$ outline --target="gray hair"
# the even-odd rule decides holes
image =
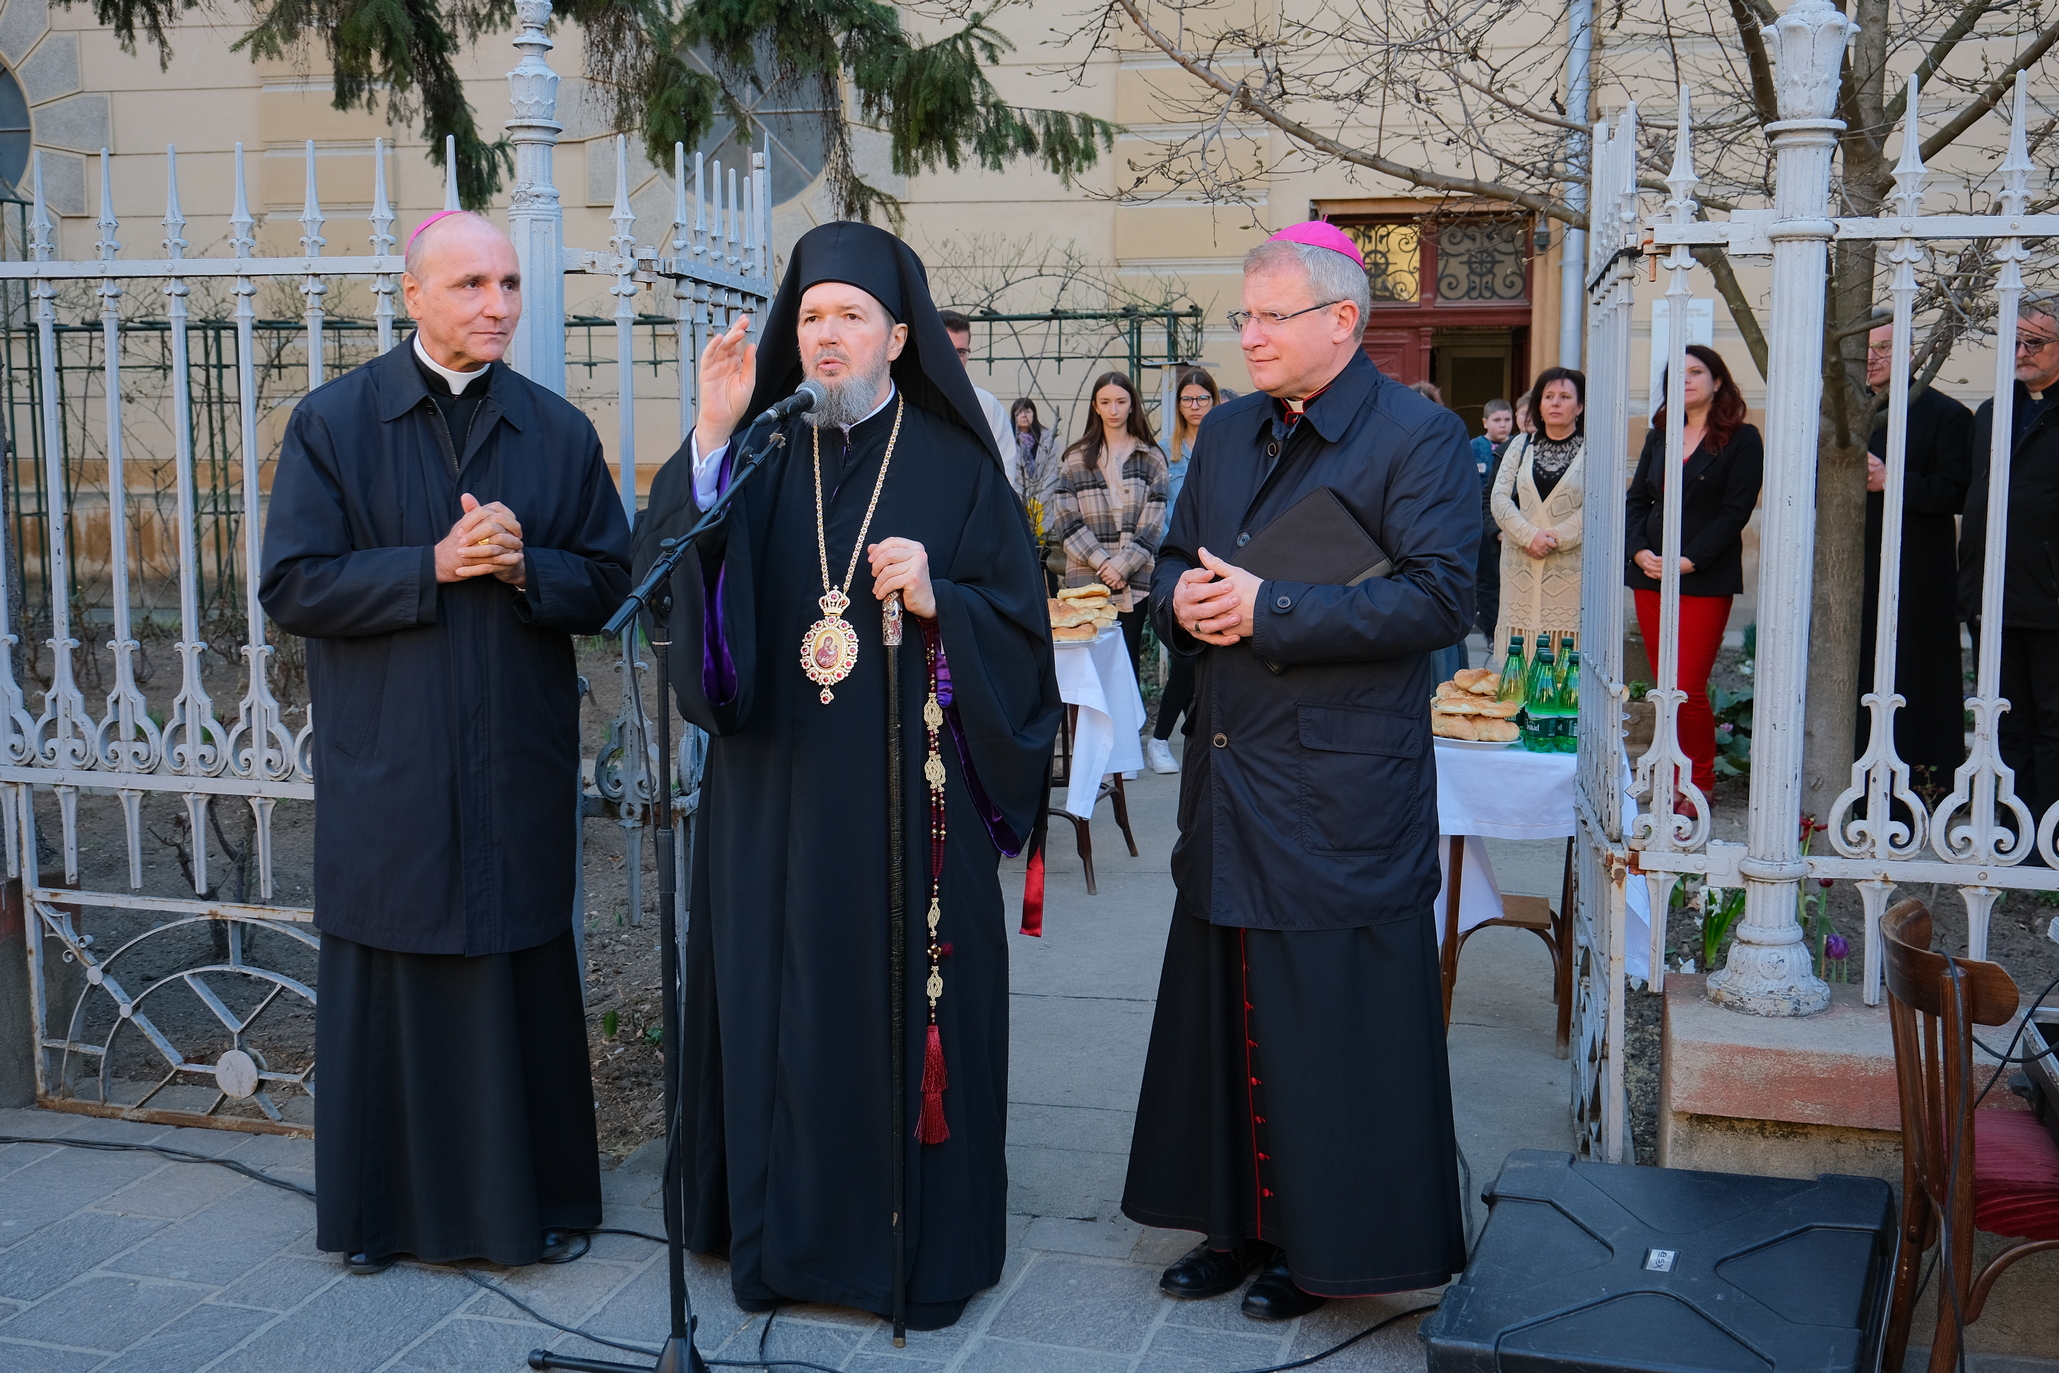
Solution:
[[[2026,292],[2019,298],[2018,309],[2018,319],[2034,316],[2046,317],[2059,322],[2059,295],[2041,293]]]
[[[1364,325],[1370,309],[1370,286],[1365,270],[1344,254],[1331,249],[1285,240],[1274,239],[1261,243],[1246,253],[1242,266],[1246,274],[1298,270],[1304,274],[1318,302],[1347,301],[1355,306],[1360,326]]]

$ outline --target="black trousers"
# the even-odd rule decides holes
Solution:
[[[1194,697],[1196,658],[1169,653],[1167,679],[1158,709],[1153,734],[1159,740],[1169,740],[1176,724],[1189,711]]]
[[[2035,822],[2059,797],[2059,632],[2003,626],[2000,651],[2000,693],[2010,701],[2010,709],[1999,717],[1998,743],[2002,761],[2015,771],[2015,794],[2031,807]]]
[[[1132,663],[1133,672],[1141,685],[1141,658],[1144,632],[1148,611],[1141,603],[1136,609],[1118,613],[1118,623],[1122,631]]]

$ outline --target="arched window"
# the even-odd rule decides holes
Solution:
[[[29,161],[32,141],[30,118],[24,93],[13,72],[0,64],[0,180],[7,189],[21,188]]]

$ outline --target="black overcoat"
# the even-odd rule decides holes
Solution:
[[[1393,381],[1359,353],[1288,429],[1279,403],[1258,392],[1219,405],[1206,419],[1151,583],[1153,621],[1170,652],[1199,656],[1171,870],[1183,902],[1216,924],[1282,930],[1338,929],[1429,915],[1439,884],[1434,762],[1428,705],[1437,683],[1430,654],[1457,641],[1472,623],[1479,525],[1479,479],[1459,416]],[[1267,581],[1259,591],[1252,638],[1225,649],[1204,645],[1177,625],[1172,589],[1203,547],[1222,558],[1312,490],[1329,487],[1395,564],[1391,574],[1352,587]]]
[[[1756,506],[1763,478],[1763,443],[1756,427],[1742,424],[1719,449],[1705,438],[1685,460],[1681,513],[1681,553],[1696,569],[1680,577],[1680,593],[1687,596],[1733,596],[1743,592],[1742,533]],[[1664,428],[1649,427],[1626,497],[1625,584],[1629,589],[1658,591],[1660,583],[1637,567],[1634,556],[1641,551],[1659,552],[1663,547]]]
[[[1928,767],[1931,782],[1947,782],[1964,757],[1962,657],[1956,603],[1956,519],[1965,503],[1970,476],[1971,412],[1958,401],[1928,386],[1909,402],[1899,586],[1895,688],[1907,701],[1895,714],[1896,753],[1910,767]],[[1867,493],[1865,577],[1860,632],[1861,656],[1857,690],[1861,697],[1872,691],[1885,492]],[[1885,415],[1869,440],[1869,452],[1884,458],[1888,449]],[[1858,717],[1857,746],[1862,753],[1871,734],[1871,713],[1862,706]]]
[[[579,776],[578,683],[571,635],[596,633],[627,592],[629,533],[594,427],[575,406],[497,362],[462,456],[456,453],[407,342],[307,395],[289,419],[265,525],[260,601],[282,630],[306,636],[317,806],[314,849],[316,925],[358,943],[399,952],[478,955],[532,948],[566,931],[573,905]],[[434,579],[434,548],[461,515],[460,493],[505,504],[523,525],[527,588],[519,590],[490,576],[444,585]]]
[[[2059,632],[2059,405],[2048,400],[2026,425],[2019,424],[2010,462],[2002,619],[2005,627]],[[1980,617],[1993,433],[1993,401],[1988,399],[1976,409],[1971,441],[1972,469],[1959,546],[1960,614],[1970,620]],[[2032,403],[2027,387],[2015,382],[2015,415],[2020,418]]]

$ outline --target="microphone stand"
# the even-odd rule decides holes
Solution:
[[[654,1366],[590,1359],[544,1349],[533,1350],[527,1358],[529,1368],[574,1370],[584,1373],[695,1373],[708,1373],[708,1366],[693,1342],[698,1319],[691,1314],[685,1275],[684,1190],[680,1126],[682,1082],[683,991],[677,932],[677,878],[672,796],[670,649],[671,575],[682,557],[720,522],[736,494],[775,451],[785,448],[785,434],[777,432],[736,471],[729,486],[684,536],[663,540],[659,558],[602,631],[609,637],[622,633],[641,611],[651,615],[651,643],[657,662],[657,748],[660,764],[655,796],[654,833],[662,948],[661,977],[666,993],[661,1024],[667,1133],[663,1178],[663,1207],[668,1256],[670,1331]],[[692,822],[698,827],[700,810],[695,806]]]

